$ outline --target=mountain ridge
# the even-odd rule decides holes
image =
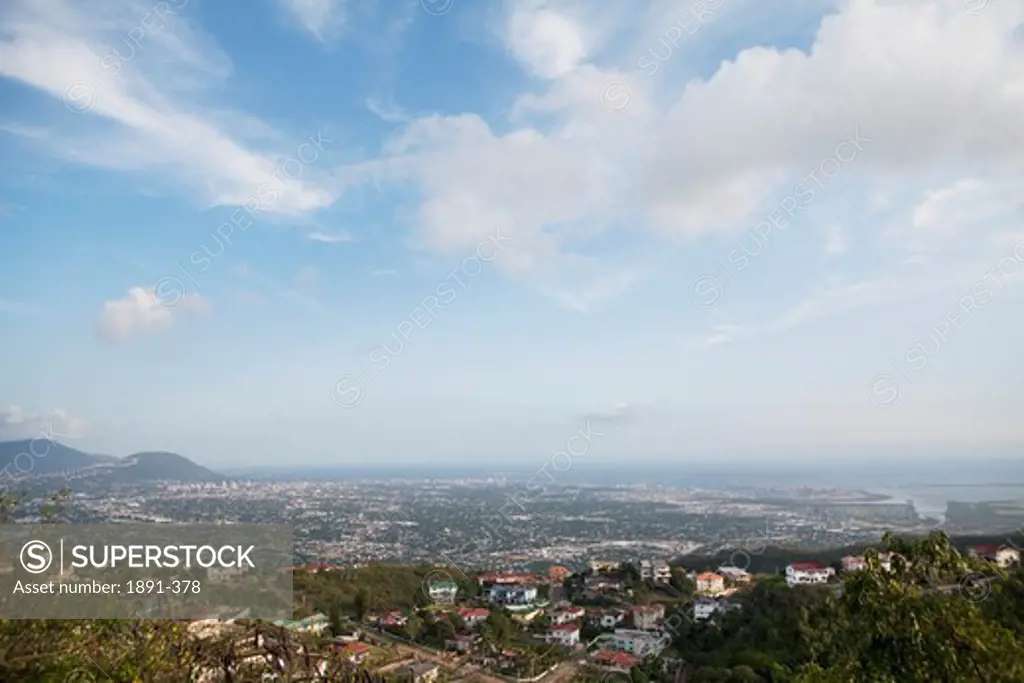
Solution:
[[[154,481],[209,482],[224,481],[228,478],[175,453],[164,451],[145,451],[131,454],[122,458],[106,455],[92,454],[65,445],[55,440],[38,439],[26,440],[0,441],[0,476],[11,476],[17,478],[27,478],[47,476],[88,477],[122,483]]]

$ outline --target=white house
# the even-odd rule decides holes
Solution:
[[[786,569],[786,581],[789,586],[827,583],[829,579],[835,575],[834,569],[830,567],[826,567],[817,562],[799,562],[788,565]]]
[[[580,630],[578,624],[573,623],[561,624],[552,626],[546,635],[546,642],[557,644],[567,647],[573,647],[579,644],[580,640]]]
[[[666,637],[663,633],[628,629],[616,629],[611,638],[615,649],[642,656],[659,652],[666,645]]]
[[[693,608],[693,616],[695,620],[705,620],[710,618],[716,613],[724,611],[716,600],[712,599],[700,598],[694,601]]]
[[[867,568],[867,561],[865,556],[846,556],[842,558],[842,567],[844,572],[854,572]],[[881,567],[887,571],[891,570],[891,553],[883,553],[879,555]]]
[[[537,597],[537,588],[533,586],[513,585],[494,585],[489,590],[488,597],[491,602],[502,605],[527,605],[536,601]]]
[[[661,583],[668,583],[671,578],[671,569],[667,562],[663,560],[656,560],[652,562],[653,575],[654,581]]]
[[[428,584],[428,594],[431,600],[449,603],[454,603],[457,595],[458,589],[457,585],[453,582],[449,581],[439,581]]]
[[[653,567],[651,561],[647,560],[641,560],[639,564],[639,576],[641,580],[651,580],[654,578]]]
[[[459,617],[468,625],[466,626],[474,627],[480,624],[486,620],[490,614],[490,610],[479,608],[463,608],[458,611]]]
[[[572,606],[564,608],[558,609],[550,613],[552,624],[557,625],[565,624],[579,620],[585,615],[585,609],[577,606]]]
[[[1015,564],[1020,564],[1020,551],[1014,548],[1004,546],[986,545],[978,545],[970,549],[969,554],[974,557],[979,557],[995,563],[1002,568],[1007,568]]]
[[[589,612],[586,617],[593,623],[598,625],[604,629],[612,629],[624,620],[626,614],[623,610],[617,609],[603,610],[605,611]]]

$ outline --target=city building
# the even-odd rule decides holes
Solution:
[[[969,554],[974,557],[978,557],[997,564],[1000,568],[1007,568],[1016,564],[1020,564],[1020,551],[1014,548],[1004,546],[988,545],[977,545],[970,549]]]
[[[561,645],[565,647],[573,647],[579,644],[580,640],[580,629],[578,623],[571,623],[567,624],[561,624],[552,626],[546,635],[546,642]]]
[[[645,581],[654,579],[654,575],[652,562],[648,560],[641,560],[639,564],[639,578]]]
[[[664,605],[659,604],[648,606],[635,606],[632,610],[633,623],[636,628],[645,631],[657,629],[664,617]]]
[[[711,595],[716,595],[722,593],[725,589],[724,578],[719,574],[712,572],[704,572],[696,576],[696,591],[698,594]]]
[[[818,562],[810,561],[812,562],[799,562],[788,565],[786,569],[786,581],[789,586],[827,583],[829,579],[835,575],[835,571],[830,567],[826,567]]]
[[[490,602],[501,605],[528,605],[536,601],[538,592],[535,586],[496,584],[491,587],[488,592],[488,598]]]

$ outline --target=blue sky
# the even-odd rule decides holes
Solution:
[[[588,423],[602,434],[585,456],[595,462],[676,464],[710,459],[845,458],[862,451],[889,456],[1013,453],[1024,437],[1020,340],[1024,127],[1024,7],[1017,3],[801,0],[781,9],[748,0],[665,1],[261,0],[243,4],[190,0],[102,0],[85,9],[69,0],[11,0],[0,9],[0,337],[0,439],[50,434],[80,448],[122,455],[141,450],[174,450],[209,465],[544,462]]]

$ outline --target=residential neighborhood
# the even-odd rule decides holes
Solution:
[[[818,586],[839,585],[839,576],[862,571],[873,561],[864,556],[848,555],[831,565],[811,560],[791,562],[775,575],[754,574],[730,565],[690,572],[663,560],[642,558],[634,562],[590,561],[575,571],[560,564],[538,572],[514,571],[488,572],[450,580],[435,577],[426,581],[410,607],[368,612],[355,619],[340,620],[321,611],[274,625],[282,629],[323,639],[347,662],[371,669],[387,678],[412,683],[516,683],[539,682],[564,683],[574,677],[592,681],[600,672],[627,671],[663,651],[681,633],[685,622],[713,629],[731,613],[743,610],[744,595],[765,580],[794,590],[808,590]],[[1019,552],[1005,547],[978,546],[968,549],[968,556],[1004,568],[1019,562]],[[896,554],[875,554],[879,566],[891,571]],[[309,571],[320,576],[324,568]]]

